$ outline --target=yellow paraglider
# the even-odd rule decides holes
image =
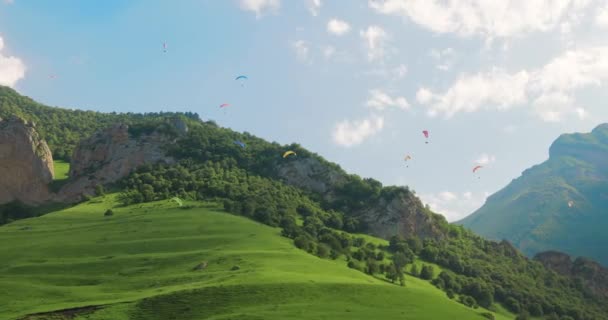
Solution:
[[[283,156],[281,157],[286,158],[291,155],[292,155],[296,156],[297,154],[293,151],[289,150],[291,151],[286,151],[283,155]]]
[[[409,167],[408,162],[408,161],[413,159],[412,158],[410,155],[406,155],[404,158],[404,160],[406,163],[406,167]]]

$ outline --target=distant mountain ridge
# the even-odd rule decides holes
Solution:
[[[522,176],[514,180],[506,187],[488,198],[485,204],[475,212],[459,222],[477,233],[493,239],[507,239],[526,254],[533,255],[541,251],[554,250],[562,251],[574,256],[588,257],[608,266],[608,235],[605,231],[608,226],[608,123],[597,126],[591,133],[562,134],[550,147],[548,160],[523,172]]]

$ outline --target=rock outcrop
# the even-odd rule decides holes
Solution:
[[[413,236],[419,237],[423,239],[427,238],[440,239],[444,237],[444,233],[440,230],[435,216],[426,211],[419,199],[413,194],[404,190],[399,192],[391,198],[380,198],[377,204],[361,210],[362,211],[356,213],[367,226],[371,234],[387,239],[395,235],[400,235],[404,237]]]
[[[0,204],[16,200],[28,204],[37,204],[47,201],[50,197],[48,185],[53,179],[54,171],[52,155],[45,141],[40,138],[35,128],[35,124],[14,117],[7,120],[0,119]]]
[[[582,280],[582,283],[593,295],[608,298],[608,269],[603,267],[598,263],[586,258],[580,257],[573,261],[570,256],[564,253],[553,251],[548,251],[537,254],[533,259],[538,261],[546,267],[562,275]]]
[[[417,236],[423,238],[443,238],[443,232],[439,229],[435,216],[426,210],[420,200],[412,193],[405,189],[397,189],[389,196],[385,196],[373,201],[361,199],[366,205],[348,214],[358,217],[365,225],[370,234],[387,239],[394,235],[409,236]],[[303,157],[284,162],[277,166],[277,174],[280,179],[288,184],[313,193],[322,195],[324,201],[331,203],[340,197],[340,190],[348,181],[348,175],[335,165],[325,163],[314,157]]]
[[[174,159],[165,155],[163,148],[174,139],[156,131],[149,134],[142,134],[137,137],[130,136],[128,125],[118,124],[106,129],[96,132],[92,137],[82,140],[74,151],[70,168],[70,182],[62,188],[57,196],[58,200],[71,202],[80,200],[83,195],[93,195],[96,185],[104,185],[115,182],[126,176],[141,165],[161,162],[173,163]],[[184,132],[188,129],[184,127],[180,130]]]

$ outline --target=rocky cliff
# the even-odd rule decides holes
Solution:
[[[166,156],[163,147],[174,139],[170,136],[156,131],[136,136],[130,134],[128,125],[119,124],[97,132],[92,136],[81,141],[76,148],[72,157],[70,169],[70,182],[62,188],[57,196],[58,200],[71,202],[80,200],[82,195],[94,195],[96,186],[115,182],[124,177],[141,165],[161,162],[170,163],[175,162],[173,158]],[[178,127],[178,131],[185,132],[187,128]]]
[[[548,268],[553,270],[558,273],[573,278],[579,279],[586,288],[592,293],[597,296],[608,298],[608,269],[603,267],[595,261],[580,257],[573,261],[569,255],[554,251],[548,251],[537,254],[534,258]]]
[[[444,234],[438,222],[440,217],[429,212],[412,192],[404,188],[395,188],[391,193],[382,195],[376,199],[365,198],[359,199],[363,205],[350,211],[350,215],[358,217],[365,225],[368,233],[387,239],[394,235],[409,236],[417,236],[423,238],[443,238]],[[345,184],[349,182],[349,177],[345,172],[331,164],[325,163],[314,157],[305,157],[281,163],[277,170],[279,178],[286,183],[316,194],[320,194],[325,202],[333,202],[340,198],[340,194]]]
[[[36,131],[34,123],[30,123],[15,117],[5,120],[0,119],[0,204],[16,200],[29,204],[39,204],[49,199],[50,195],[47,185],[53,180],[54,169],[52,155],[45,141],[41,139]]]

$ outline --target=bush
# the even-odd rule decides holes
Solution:
[[[113,216],[114,212],[113,214],[113,210],[109,209],[105,211],[104,216],[108,217],[109,216]]]
[[[487,319],[494,320],[495,318],[495,317],[492,313],[486,312],[484,312],[480,314],[482,316]]]

